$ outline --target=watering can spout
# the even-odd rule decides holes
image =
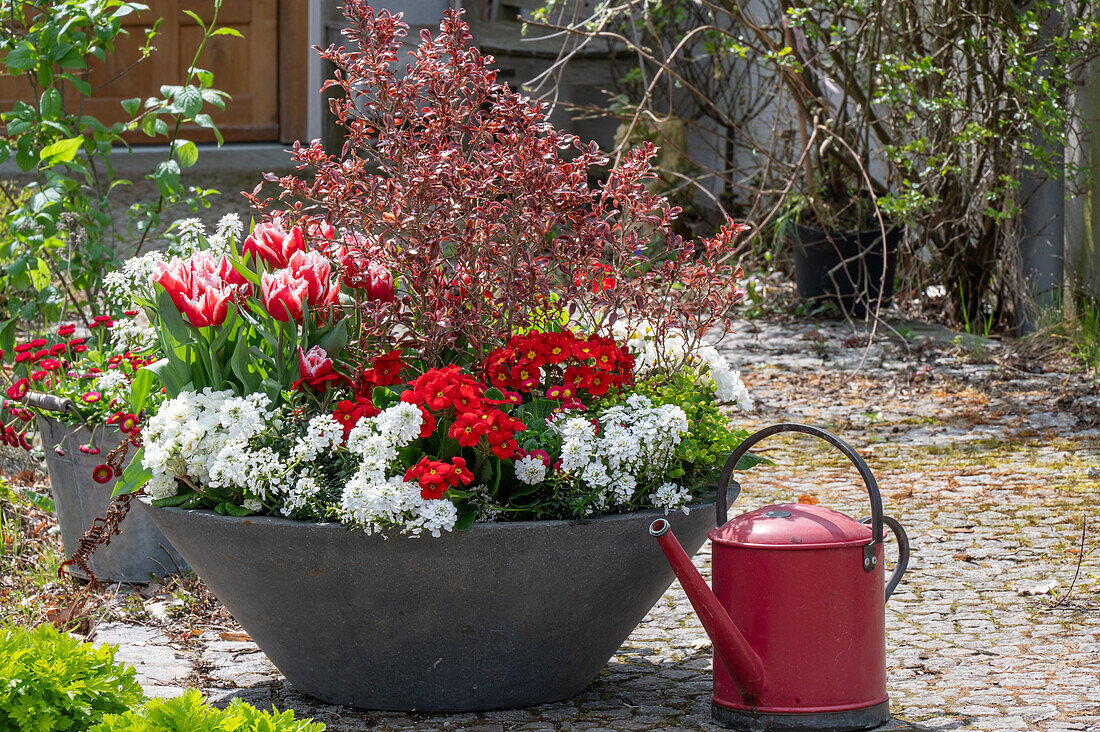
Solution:
[[[657,519],[650,524],[649,532],[658,542],[713,643],[716,655],[746,698],[756,697],[764,681],[764,666],[762,660],[745,639],[671,531],[669,523],[664,519]]]

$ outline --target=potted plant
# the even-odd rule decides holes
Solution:
[[[232,242],[159,265],[150,281],[133,283],[132,297],[150,316],[163,357],[142,370],[157,376],[166,394],[141,431],[142,450],[123,476],[121,491],[144,486],[143,506],[294,686],[325,701],[382,709],[449,711],[528,705],[575,695],[589,683],[673,579],[645,530],[654,515],[666,513],[689,550],[700,547],[713,520],[707,499],[720,462],[748,433],[732,427],[719,404],[749,405],[746,389],[718,352],[701,340],[740,298],[739,271],[725,262],[742,227],[729,223],[717,236],[694,244],[669,234],[676,210],[646,189],[652,145],[631,153],[602,186],[591,187],[588,176],[602,155],[546,124],[544,107],[497,83],[488,59],[469,46],[469,32],[457,13],[448,12],[437,37],[425,36],[404,74],[396,70],[405,24],[354,0],[345,7],[358,51],[332,47],[322,54],[338,68],[336,116],[349,132],[341,156],[326,155],[319,142],[293,150],[311,178],[283,177],[279,209],[253,194],[266,215],[239,248]],[[142,404],[154,386],[135,380],[131,398]]]
[[[95,519],[103,514],[109,506],[116,477],[106,464],[108,454],[115,450],[118,460],[125,461],[125,443],[138,439],[140,415],[131,411],[128,397],[130,382],[149,360],[124,347],[126,335],[135,333],[132,320],[137,311],[130,311],[119,325],[120,339],[110,337],[117,323],[108,316],[96,316],[85,337],[80,335],[75,324],[61,324],[51,338],[36,338],[13,346],[5,410],[13,422],[5,427],[5,441],[29,449],[35,424],[40,438],[65,551],[72,556]],[[182,569],[188,566],[152,522],[146,516],[135,516],[87,566],[95,579],[135,583]]]

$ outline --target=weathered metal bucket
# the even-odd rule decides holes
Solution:
[[[24,403],[38,411],[37,420],[65,551],[70,557],[79,546],[81,538],[97,517],[102,517],[107,511],[116,479],[100,484],[91,479],[94,467],[105,462],[106,454],[125,437],[115,426],[99,425],[91,433],[85,426],[75,427],[46,416],[42,412],[77,414],[77,407],[72,401],[45,394],[31,392],[25,395]],[[99,580],[130,583],[147,583],[153,577],[188,569],[188,565],[144,512],[133,509],[119,526],[120,533],[112,538],[110,544],[98,548],[87,563]],[[82,453],[79,448],[90,442],[101,449],[98,455]],[[55,451],[59,445],[63,454]],[[78,576],[83,574],[73,568]]]

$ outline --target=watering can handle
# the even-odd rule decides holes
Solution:
[[[728,518],[727,508],[739,495],[741,488],[739,483],[733,479],[733,473],[739,460],[755,444],[772,435],[783,432],[802,432],[825,440],[840,450],[856,467],[865,483],[871,503],[871,517],[872,540],[863,550],[863,567],[866,572],[874,571],[877,561],[877,549],[884,537],[882,500],[876,479],[862,457],[846,443],[831,433],[816,427],[793,423],[782,423],[767,427],[749,436],[731,453],[724,466],[718,484],[716,498],[716,518],[718,527],[724,525]],[[727,491],[732,487],[730,494],[727,502]]]
[[[889,600],[895,590],[908,566],[910,555],[910,549],[908,536],[903,526],[895,518],[884,514],[883,519],[894,535],[898,546],[898,558],[895,568],[886,584],[885,591],[885,599]],[[860,523],[867,524],[872,520],[869,516],[860,520]]]

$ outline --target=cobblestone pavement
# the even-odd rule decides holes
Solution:
[[[866,335],[843,323],[815,325],[743,322],[723,347],[756,398],[755,409],[743,418],[750,429],[788,420],[815,424],[832,430],[859,450],[879,478],[887,510],[908,528],[914,554],[908,575],[888,606],[888,678],[895,716],[934,730],[1100,730],[1100,566],[1096,538],[1100,533],[1100,392],[1079,374],[1058,371],[1058,364],[1013,355],[993,342],[959,340],[945,331],[917,324],[898,325],[866,350]],[[96,641],[121,644],[119,658],[135,664],[149,692],[167,696],[196,685],[216,701],[238,696],[258,705],[290,708],[326,723],[333,732],[368,730],[715,729],[709,720],[711,646],[678,583],[672,586],[587,691],[572,699],[529,709],[439,716],[356,711],[322,704],[295,693],[252,642],[213,630],[183,642],[155,626],[101,625]],[[863,486],[843,457],[813,438],[777,436],[759,446],[774,463],[746,474],[740,503],[746,508],[804,497],[856,516],[866,514]],[[696,555],[697,566],[709,572],[709,548]]]

